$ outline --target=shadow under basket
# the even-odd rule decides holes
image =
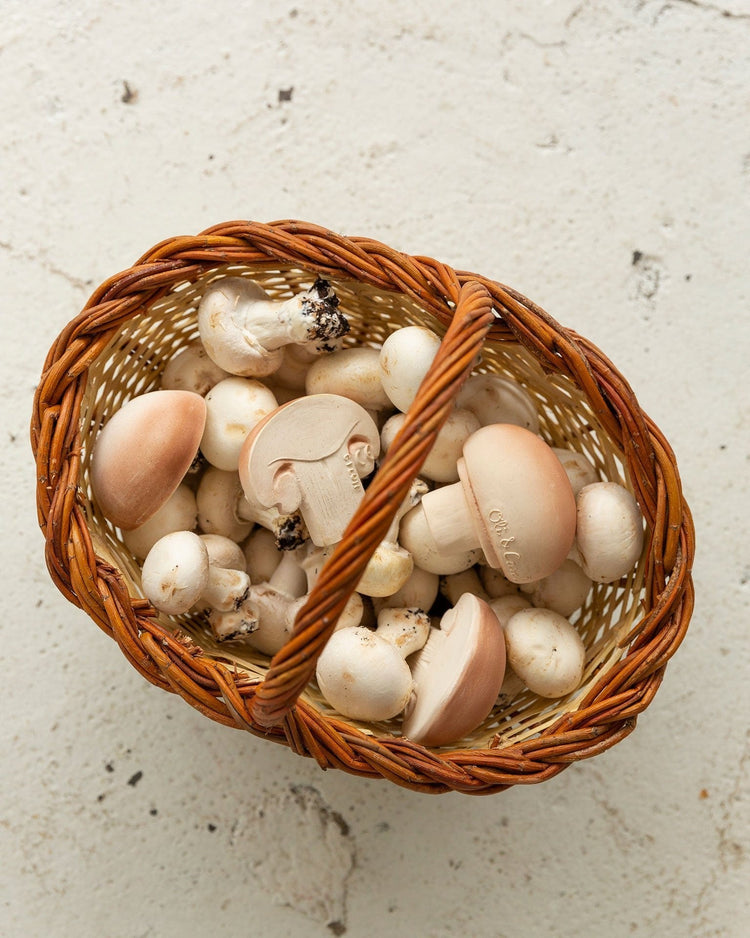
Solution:
[[[625,379],[598,349],[509,287],[426,258],[405,255],[367,238],[346,238],[302,221],[280,221],[269,225],[240,221],[216,226],[196,237],[175,237],[156,246],[130,268],[103,283],[50,349],[35,398],[30,437],[37,465],[37,501],[49,572],[60,591],[116,640],[127,659],[149,682],[176,693],[209,718],[286,745],[320,765],[426,792],[489,793],[550,778],[575,761],[596,755],[627,736],[659,687],[667,662],[684,637],[693,607],[694,531],[672,451],[661,433],[641,409]],[[159,615],[142,596],[139,566],[92,497],[89,470],[92,443],[102,425],[131,397],[157,388],[167,361],[198,336],[196,309],[207,283],[225,275],[253,277],[274,298],[287,298],[309,286],[318,274],[331,281],[352,328],[345,343],[379,347],[391,332],[406,325],[424,325],[443,337],[441,348],[400,433],[367,489],[365,498],[300,613],[291,640],[272,660],[238,644],[218,645],[202,617]],[[400,719],[371,725],[346,719],[327,706],[314,683],[315,663],[362,572],[423,461],[462,383],[474,368],[518,381],[537,403],[542,436],[549,444],[583,452],[605,479],[618,482],[634,493],[648,526],[644,552],[632,574],[614,584],[595,585],[584,607],[572,617],[587,649],[582,686],[564,698],[547,701],[528,691],[500,697],[488,718],[470,735],[443,749],[428,749],[400,736]]]

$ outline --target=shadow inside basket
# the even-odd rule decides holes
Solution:
[[[316,275],[307,269],[270,264],[252,267],[229,265],[213,268],[195,281],[179,284],[147,310],[128,321],[89,368],[87,387],[81,410],[81,457],[80,498],[97,555],[120,570],[132,596],[142,598],[139,563],[124,545],[119,530],[104,518],[92,494],[89,469],[92,444],[102,425],[130,398],[158,388],[162,371],[171,358],[198,337],[197,308],[206,285],[224,276],[250,276],[275,299],[286,299],[310,286]],[[539,735],[565,713],[575,710],[597,679],[627,652],[619,643],[638,618],[643,591],[644,557],[630,574],[615,584],[595,584],[583,607],[570,617],[586,646],[586,663],[582,685],[568,696],[550,701],[524,689],[512,696],[501,695],[489,716],[470,734],[448,748],[481,749],[511,745]],[[549,445],[580,451],[594,464],[602,479],[617,482],[633,491],[619,452],[596,418],[584,393],[565,375],[545,373],[529,352],[515,342],[493,340],[486,342],[477,371],[494,373],[519,383],[537,403],[541,436]],[[424,325],[442,336],[444,327],[409,297],[350,280],[330,278],[351,328],[343,344],[379,347],[391,332],[408,325]],[[160,616],[159,620],[166,630],[185,633],[209,658],[236,666],[252,680],[263,679],[270,659],[240,642],[217,643],[204,615]],[[400,717],[383,723],[363,723],[343,717],[350,724],[376,736],[400,736]],[[323,713],[334,715],[312,681],[301,697]]]

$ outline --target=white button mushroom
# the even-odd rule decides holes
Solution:
[[[505,628],[512,616],[523,609],[527,609],[531,608],[531,604],[525,597],[520,594],[511,594],[491,600],[489,604],[496,616],[501,626]]]
[[[455,606],[460,598],[465,593],[470,593],[477,596],[486,601],[490,598],[485,591],[480,580],[476,567],[472,567],[467,570],[454,574],[442,577],[440,581],[440,593],[447,599],[451,606]]]
[[[533,581],[551,573],[562,563],[573,543],[575,533],[576,507],[570,484],[560,462],[547,444],[534,434],[516,425],[495,424],[477,430],[468,440],[458,464],[460,482],[426,493],[418,507],[403,519],[402,532],[411,514],[422,512],[433,539],[444,551],[455,552],[481,547],[489,565],[501,568],[510,581],[521,583]],[[424,567],[424,562],[414,553],[415,562]],[[409,548],[402,533],[402,543]]]
[[[209,358],[200,340],[196,340],[167,361],[160,382],[161,389],[190,391],[205,396],[213,386],[229,376],[227,372],[222,369]]]
[[[259,285],[246,278],[228,277],[214,282],[206,290],[198,308],[198,323],[201,339],[208,354],[221,368],[234,375],[260,377],[271,374],[281,365],[284,345],[314,340],[323,346],[348,331],[348,322],[338,310],[338,300],[327,281],[318,279],[311,289],[285,301],[273,301]]]
[[[198,601],[208,582],[209,569],[208,552],[205,544],[198,535],[185,531],[179,531],[165,535],[152,547],[144,561],[142,569],[141,583],[144,594],[154,607],[168,614],[175,615],[185,613]]]
[[[423,327],[409,326],[397,330],[386,339],[381,348],[379,359],[382,387],[396,408],[404,413],[408,410],[439,349],[440,339],[436,334]]]
[[[284,347],[282,361],[279,367],[272,375],[274,385],[304,394],[307,375],[313,363],[319,359],[321,354],[319,350],[309,344],[292,343]],[[332,353],[338,351],[339,341],[333,341],[329,350]]]
[[[493,374],[476,374],[469,378],[459,393],[456,400],[457,407],[467,409],[475,415],[482,427],[495,423],[513,424],[524,428],[535,434],[539,432],[539,421],[537,409],[531,396],[518,384]]]
[[[611,583],[628,574],[633,568],[641,555],[644,539],[642,515],[634,497],[628,490],[614,482],[599,482],[581,488],[577,500],[576,544],[583,570],[593,581],[601,583]]]
[[[505,638],[509,663],[515,673],[534,693],[546,698],[558,698],[576,690],[581,684],[585,660],[585,648],[579,634],[566,618],[548,609],[532,608],[521,610],[511,617],[505,627]]]
[[[568,449],[553,447],[552,450],[560,461],[568,477],[575,496],[577,497],[581,489],[585,486],[599,481],[599,477],[596,469],[586,456],[576,451]]]
[[[428,619],[424,614],[413,611],[410,617],[403,610],[399,616],[391,610],[384,610],[382,624],[374,633],[362,627],[340,629],[332,635],[317,662],[316,679],[321,692],[328,703],[343,716],[366,721],[381,721],[393,718],[403,710],[409,700],[412,690],[412,675],[404,658],[419,648],[426,638],[430,628]]]
[[[153,516],[177,488],[195,458],[205,422],[206,404],[199,395],[187,391],[161,390],[141,395],[130,400],[113,415],[96,437],[92,453],[90,474],[93,493],[104,516],[114,524],[125,530],[136,528]]]
[[[297,399],[282,406],[260,422],[248,435],[240,456],[239,473],[248,501],[267,507],[276,506],[284,513],[300,511],[314,544],[322,546],[338,543],[365,493],[361,479],[372,471],[379,451],[380,441],[376,425],[361,406],[343,396],[320,394]]]
[[[576,562],[567,558],[559,568],[547,577],[539,580],[531,594],[533,606],[548,608],[563,616],[568,617],[583,605],[591,589],[592,581]]]
[[[418,608],[428,613],[437,598],[439,587],[439,576],[415,566],[406,582],[393,594],[384,598],[375,598],[373,602],[376,613],[385,608]]]
[[[470,436],[479,429],[480,423],[474,414],[465,409],[454,409],[449,415],[437,435],[435,441],[420,470],[421,475],[431,480],[444,484],[458,481],[457,463],[461,456],[464,445]],[[381,446],[386,452],[406,420],[406,414],[397,413],[388,419],[381,432]]]
[[[414,694],[406,711],[402,729],[403,735],[415,742],[428,746],[442,746],[454,742],[476,728],[491,712],[503,682],[506,655],[502,629],[490,607],[477,597],[465,592],[454,608],[443,614],[440,630],[431,630],[428,640],[413,665]]]
[[[379,365],[380,351],[375,348],[361,346],[341,350],[320,358],[311,365],[306,376],[305,387],[308,395],[325,393],[341,395],[354,401],[366,409],[378,411],[391,408],[391,403],[382,386]]]
[[[228,377],[214,386],[206,395],[206,422],[200,445],[201,451],[210,464],[226,471],[237,471],[240,451],[248,434],[260,421],[279,406],[274,394],[259,381],[240,377]]]
[[[262,527],[257,527],[244,542],[243,549],[246,562],[246,569],[250,576],[253,584],[268,581],[278,566],[283,556],[283,552],[277,546],[275,537],[271,531]]]
[[[503,596],[518,594],[519,590],[518,584],[512,583],[501,570],[496,569],[485,564],[480,564],[478,568],[480,580],[486,592],[491,599],[499,598]]]
[[[166,534],[181,530],[192,531],[197,524],[197,507],[194,492],[184,483],[179,486],[160,509],[145,522],[137,527],[123,532],[123,542],[138,560],[143,560],[157,541]]]

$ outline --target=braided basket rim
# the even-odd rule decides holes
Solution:
[[[60,592],[114,638],[133,667],[154,685],[176,693],[209,718],[291,747],[296,753],[314,758],[322,768],[334,767],[362,777],[383,778],[418,792],[491,793],[552,778],[573,762],[597,755],[628,735],[657,692],[667,663],[685,637],[695,599],[691,572],[695,551],[694,528],[671,447],[651,419],[644,413],[627,381],[596,345],[558,323],[541,308],[510,287],[423,256],[406,255],[370,238],[346,237],[304,221],[282,220],[266,224],[238,220],[211,227],[195,237],[176,237],[160,242],[129,268],[105,280],[51,345],[35,395],[31,425],[31,443],[37,469],[37,508],[49,573]],[[260,719],[259,685],[238,670],[208,658],[189,637],[166,630],[147,601],[130,596],[121,572],[106,558],[97,556],[78,497],[81,445],[79,421],[89,368],[122,325],[177,286],[221,265],[259,265],[273,263],[299,266],[318,275],[350,279],[408,296],[445,327],[450,327],[461,289],[472,283],[488,293],[496,315],[486,339],[519,342],[547,372],[567,375],[586,396],[597,419],[619,446],[651,535],[644,570],[643,614],[621,641],[625,655],[601,675],[580,703],[534,737],[502,748],[431,750],[400,737],[375,738],[339,718],[323,714],[300,698],[279,723]]]

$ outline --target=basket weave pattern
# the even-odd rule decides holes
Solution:
[[[131,268],[105,281],[51,347],[34,401],[30,436],[37,466],[37,502],[48,568],[59,590],[116,640],[131,664],[153,684],[177,693],[211,719],[278,741],[319,763],[365,777],[382,777],[417,791],[489,793],[550,778],[574,761],[593,756],[628,735],[658,689],[667,662],[684,637],[693,607],[694,533],[672,451],[660,431],[642,411],[628,383],[600,351],[511,288],[424,257],[411,257],[366,238],[345,238],[306,222],[282,221],[268,225],[239,221],[211,228],[199,236],[170,239],[154,247]],[[270,663],[263,656],[216,645],[204,622],[183,616],[178,624],[157,612],[141,597],[139,568],[92,498],[88,477],[91,443],[102,423],[129,398],[157,387],[164,363],[197,335],[195,310],[206,283],[225,274],[253,276],[273,297],[291,296],[319,274],[331,280],[352,327],[348,342],[379,345],[394,328],[421,323],[444,336],[441,348],[400,433],[369,486],[365,498],[298,617],[293,637]],[[382,538],[481,350],[481,367],[521,382],[539,405],[543,435],[549,443],[583,451],[606,478],[626,484],[635,494],[647,524],[647,546],[635,571],[622,583],[596,587],[575,621],[588,650],[583,686],[562,701],[542,701],[527,692],[500,701],[480,728],[450,749],[431,750],[398,736],[398,723],[358,725],[333,713],[310,683],[317,659],[375,547]]]

